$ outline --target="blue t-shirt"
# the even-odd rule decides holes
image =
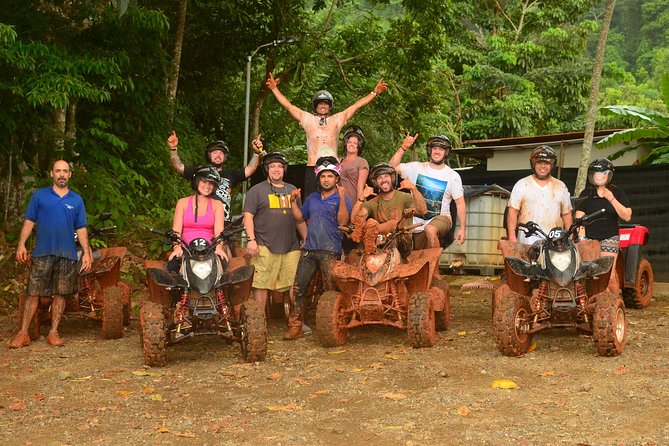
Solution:
[[[314,192],[307,197],[304,204],[301,209],[304,220],[308,221],[306,242],[304,246],[304,250],[325,250],[341,254],[343,233],[338,227],[337,214],[339,209],[340,197],[336,192],[323,200],[320,192]],[[350,215],[352,206],[348,197],[345,198],[347,208]]]
[[[25,215],[26,219],[36,223],[36,244],[32,254],[35,257],[51,255],[70,259],[77,260],[76,245],[74,239],[74,232],[87,226],[86,213],[82,198],[71,190],[61,198],[55,191],[52,186],[35,191],[31,198]]]

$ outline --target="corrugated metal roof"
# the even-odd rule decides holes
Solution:
[[[582,142],[584,137],[584,132],[572,132],[568,133],[508,138],[502,138],[482,140],[467,140],[463,143],[469,147],[459,148],[454,148],[453,152],[474,152],[492,150],[509,150],[527,148],[542,144],[555,145],[563,142],[574,143]],[[609,129],[607,130],[598,130],[594,132],[594,142],[598,141],[607,136],[622,129]]]

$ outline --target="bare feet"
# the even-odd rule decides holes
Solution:
[[[64,340],[56,333],[49,333],[46,339],[47,343],[52,346],[63,346],[64,344]]]
[[[9,344],[9,348],[20,348],[25,346],[29,346],[31,343],[30,337],[26,334],[19,333],[16,336]]]

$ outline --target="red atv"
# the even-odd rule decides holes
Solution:
[[[322,345],[327,347],[340,346],[346,342],[349,328],[372,324],[389,325],[407,331],[409,343],[415,348],[430,347],[434,345],[436,336],[435,330],[447,330],[450,324],[450,309],[449,288],[446,282],[434,278],[438,270],[438,262],[442,248],[435,248],[413,251],[403,263],[394,242],[402,233],[410,233],[412,229],[397,227],[390,235],[366,234],[362,235],[366,248],[362,256],[355,254],[357,250],[351,251],[345,262],[336,261],[332,263],[331,273],[340,291],[327,291],[318,300],[316,316],[316,335]]]
[[[620,225],[620,252],[615,266],[626,307],[644,309],[649,305],[653,294],[654,278],[653,271],[650,262],[641,256],[641,247],[647,244],[649,237],[649,231],[645,226],[637,225]]]
[[[117,339],[124,336],[124,327],[130,323],[131,294],[130,285],[120,279],[121,264],[126,252],[127,248],[123,247],[93,249],[93,262],[89,271],[78,275],[78,292],[74,299],[68,301],[65,310],[65,314],[72,314],[102,321],[102,336],[106,339]],[[40,297],[38,308],[29,328],[29,334],[32,341],[40,338],[40,324],[51,321],[51,297]],[[114,227],[104,228],[98,228],[89,224],[89,236],[95,236],[113,231]],[[26,295],[22,293],[19,299],[19,325],[22,321]],[[98,218],[99,222],[109,219],[112,215],[105,213]]]

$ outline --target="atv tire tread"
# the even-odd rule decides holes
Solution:
[[[140,310],[140,325],[142,328],[142,344],[144,356],[144,364],[153,367],[164,367],[167,361],[166,354],[166,348],[167,340],[165,327],[166,323],[163,311],[160,305],[150,301],[144,301]]]
[[[265,360],[267,353],[267,327],[266,322],[265,309],[260,307],[258,303],[253,299],[249,299],[242,304],[241,322],[244,327],[247,339],[246,349],[242,349],[243,359],[247,362],[257,362]]]
[[[337,347],[346,344],[348,333],[348,328],[340,326],[340,311],[343,307],[343,301],[344,297],[342,293],[334,291],[327,291],[319,298],[316,313],[316,336],[320,344],[325,347]]]
[[[408,310],[408,314],[407,333],[410,345],[415,348],[433,347],[436,339],[435,314],[432,300],[430,294],[425,292],[420,292],[415,294],[410,298]]]
[[[131,296],[132,292],[130,284],[128,282],[121,280],[123,281],[119,281],[117,285],[121,288],[122,293],[123,313],[123,325],[127,327],[130,323],[131,317],[131,306],[132,308]]]
[[[638,267],[635,287],[622,288],[622,294],[626,308],[644,309],[649,305],[653,295],[654,279],[654,274],[650,262],[646,259],[641,259]]]
[[[121,288],[115,286],[104,289],[103,294],[102,328],[102,335],[104,339],[118,339],[123,337],[124,333],[122,292]]]
[[[628,322],[627,322],[623,300],[608,291],[605,291],[596,295],[595,310],[593,317],[593,332],[592,339],[599,355],[609,357],[620,355],[623,351],[626,343]],[[623,326],[624,332],[621,340],[616,337],[616,330],[619,316],[624,317]]]
[[[495,304],[493,318],[493,330],[495,341],[500,352],[506,356],[522,356],[528,352],[532,342],[532,335],[530,334],[519,336],[516,330],[516,317],[521,310],[524,310],[526,314],[530,314],[529,303],[525,297],[512,291],[508,285],[505,284],[496,289],[493,297]]]
[[[435,329],[438,331],[446,331],[450,329],[451,316],[450,293],[450,289],[448,284],[446,281],[439,279],[433,279],[432,283],[432,287],[438,288],[442,290],[444,294],[444,311],[435,311]]]

